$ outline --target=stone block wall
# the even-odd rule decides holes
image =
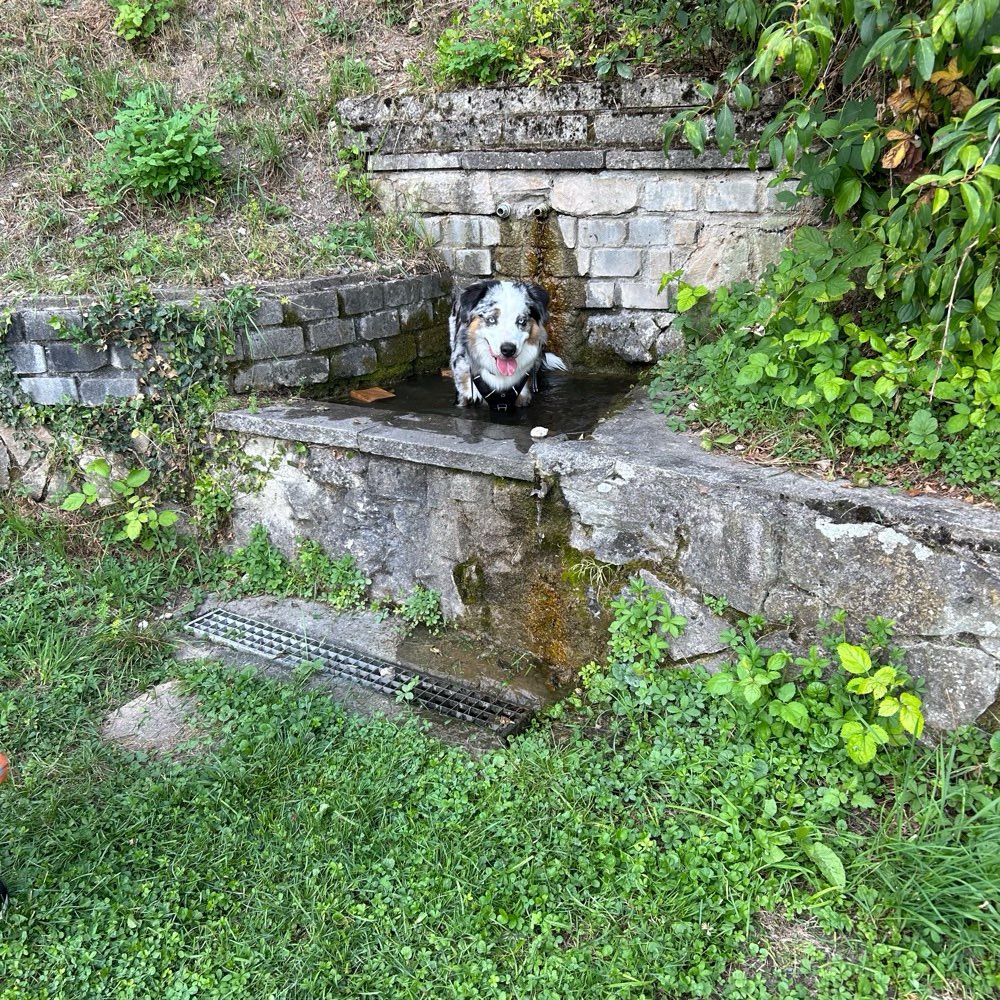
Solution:
[[[259,305],[251,331],[238,337],[234,356],[218,359],[227,368],[234,393],[329,386],[330,391],[376,377],[388,379],[435,369],[448,360],[447,316],[451,303],[450,279],[440,273],[385,280],[359,276],[307,280],[259,287]],[[143,391],[143,367],[123,346],[111,344],[102,348],[76,345],[60,337],[56,326],[79,325],[90,302],[86,299],[35,297],[0,307],[0,333],[8,314],[3,349],[23,392],[37,405],[68,403],[98,405],[109,399],[133,397]],[[187,306],[213,294],[190,289],[157,292],[158,297]]]
[[[542,91],[531,88],[473,91],[417,97],[351,99],[340,104],[341,115],[366,143],[377,192],[386,208],[415,215],[444,264],[464,284],[483,277],[524,277],[542,282],[553,296],[551,333],[557,349],[572,361],[647,363],[675,346],[671,291],[659,292],[664,273],[681,270],[685,281],[713,287],[758,275],[776,257],[804,215],[784,209],[769,186],[773,173],[750,171],[710,148],[701,158],[682,148],[665,158],[661,146],[661,126],[674,111],[700,103],[689,80],[658,78],[615,85],[578,84]],[[756,123],[745,118],[739,125],[746,136]]]

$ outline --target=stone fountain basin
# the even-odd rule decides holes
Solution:
[[[218,427],[244,436],[248,451],[280,461],[263,491],[238,497],[234,518],[236,541],[243,544],[255,524],[264,523],[277,545],[292,552],[297,537],[317,539],[334,555],[350,550],[380,593],[399,595],[418,583],[440,591],[446,614],[464,627],[544,665],[563,683],[591,657],[602,657],[607,617],[601,587],[640,571],[657,583],[690,625],[672,650],[675,661],[716,663],[725,647],[719,636],[736,615],[760,614],[783,631],[782,640],[807,644],[818,619],[841,607],[854,627],[877,615],[893,619],[911,672],[924,678],[927,721],[937,728],[993,719],[1000,681],[1000,514],[995,509],[816,479],[702,450],[693,435],[670,433],[637,389],[619,411],[599,421],[590,433],[532,438],[528,425],[508,426],[441,413],[409,413],[303,400],[218,415]],[[712,614],[702,601],[707,594],[728,606],[723,616]]]

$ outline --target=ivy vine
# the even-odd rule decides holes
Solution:
[[[235,479],[259,479],[261,472],[254,461],[213,431],[211,418],[230,393],[225,359],[234,355],[237,337],[252,327],[259,302],[251,288],[235,285],[220,300],[196,299],[191,305],[160,301],[146,284],[109,293],[83,310],[81,324],[52,323],[61,337],[76,344],[127,352],[138,366],[141,394],[125,399],[109,399],[97,406],[49,407],[35,406],[21,391],[8,357],[0,357],[0,419],[21,433],[37,427],[49,430],[67,461],[87,447],[119,455],[152,472],[157,498],[193,503],[204,521],[211,523],[230,508]]]

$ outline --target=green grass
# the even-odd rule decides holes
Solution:
[[[565,708],[505,749],[476,757],[431,739],[419,724],[349,718],[323,692],[205,663],[172,664],[157,619],[164,604],[220,578],[217,563],[190,547],[168,557],[105,549],[79,529],[37,524],[6,509],[0,527],[0,748],[11,758],[14,778],[0,789],[0,868],[14,895],[0,921],[0,998],[157,997],[757,997],[989,996],[998,983],[995,885],[1000,873],[996,774],[988,769],[985,739],[966,732],[938,751],[901,748],[877,774],[792,732],[764,742],[755,740],[753,722],[705,691],[702,675],[684,670],[658,673],[647,704],[602,671],[596,704]],[[204,746],[171,762],[113,748],[98,739],[106,709],[172,675],[199,697]],[[794,846],[780,858],[770,849],[786,815],[794,832],[805,825],[846,862],[842,892]]]

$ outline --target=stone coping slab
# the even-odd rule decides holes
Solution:
[[[636,469],[658,469],[676,477],[695,480],[720,494],[726,490],[750,491],[769,498],[800,503],[842,524],[873,523],[885,526],[900,525],[921,533],[927,544],[953,543],[967,546],[985,559],[992,556],[1000,571],[1000,511],[993,507],[972,505],[945,497],[911,496],[883,487],[856,487],[845,480],[823,480],[782,468],[742,462],[724,453],[703,451],[696,435],[671,432],[665,426],[664,418],[651,410],[642,389],[633,392],[631,402],[617,414],[601,422],[588,442],[544,440],[535,444],[531,452],[541,475],[556,475],[588,468],[607,468],[610,479],[616,478],[615,467],[626,464]]]
[[[292,442],[306,442],[467,472],[474,472],[532,482],[535,476],[534,463],[529,452],[532,440],[528,428],[501,426],[434,414],[401,414],[382,411],[361,411],[357,406],[321,401],[298,400],[288,404],[265,407],[253,412],[242,410],[217,414],[216,425],[221,429]]]

